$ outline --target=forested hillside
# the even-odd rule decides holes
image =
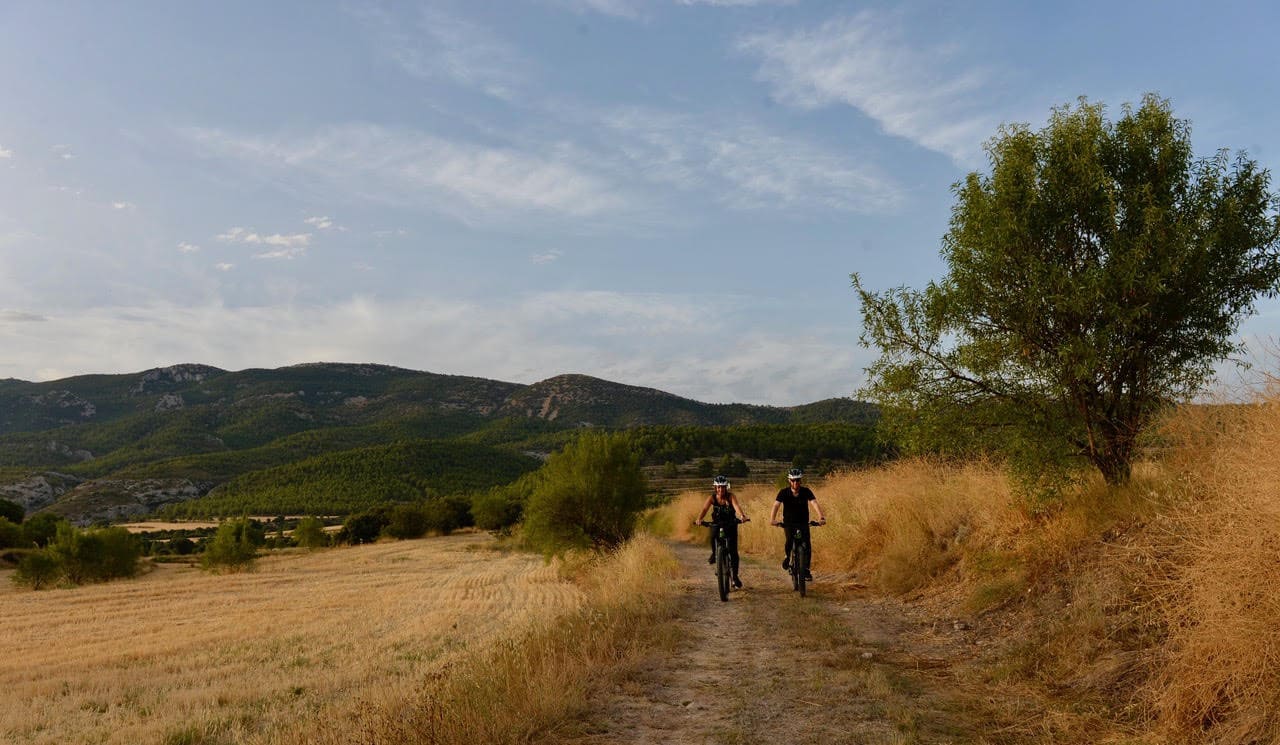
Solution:
[[[645,463],[656,464],[730,455],[785,460],[857,462],[877,457],[881,449],[870,427],[878,415],[873,406],[848,399],[831,399],[794,407],[702,403],[654,389],[624,385],[582,375],[561,375],[530,385],[409,370],[381,365],[316,363],[271,370],[227,371],[204,365],[179,365],[126,375],[88,375],[47,382],[0,381],[0,495],[32,511],[53,510],[82,522],[147,514],[188,501],[180,513],[201,514],[358,511],[375,501],[417,499],[426,495],[465,494],[511,481],[537,465],[537,458],[559,449],[582,428],[634,429],[637,449]]]

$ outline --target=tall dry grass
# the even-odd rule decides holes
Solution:
[[[828,523],[812,530],[814,571],[858,576],[859,580],[893,592],[917,588],[960,560],[965,546],[981,542],[982,537],[1015,533],[1028,522],[1024,513],[1016,506],[1008,479],[998,468],[983,462],[955,465],[927,459],[903,460],[877,468],[842,473],[811,485]],[[782,529],[768,525],[777,490],[769,487],[748,487],[736,493],[744,511],[753,521],[739,527],[739,547],[741,553],[781,560],[785,539]],[[692,492],[683,494],[666,508],[677,539],[706,540],[707,531],[691,525],[706,498],[706,493]]]
[[[1168,633],[1150,691],[1154,709],[1167,735],[1214,743],[1259,743],[1280,741],[1280,384],[1274,382],[1255,404],[1207,409],[1182,427],[1189,433],[1181,459],[1182,473],[1196,496],[1175,519],[1182,536],[1167,565],[1170,578],[1160,597]]]

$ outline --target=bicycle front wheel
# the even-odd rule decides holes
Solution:
[[[727,601],[730,589],[731,573],[728,552],[723,545],[717,545],[717,558],[716,571],[720,601]]]

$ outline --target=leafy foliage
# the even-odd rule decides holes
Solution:
[[[224,521],[214,535],[208,542],[201,557],[201,564],[204,568],[231,571],[241,571],[252,567],[257,555],[257,548],[252,521],[241,519]]]
[[[989,447],[1007,452],[1024,473],[1036,476],[1063,472],[1083,460],[1097,468],[1110,484],[1127,480],[1140,436],[1167,403],[1193,394],[1211,377],[1214,363],[1237,349],[1232,334],[1259,296],[1274,296],[1280,276],[1280,226],[1267,172],[1242,155],[1230,160],[1225,152],[1197,160],[1192,153],[1189,123],[1175,118],[1167,101],[1150,95],[1115,122],[1107,121],[1103,105],[1086,102],[1054,110],[1047,126],[1037,133],[1022,125],[1006,126],[988,145],[991,174],[972,173],[955,187],[957,200],[942,251],[949,274],[920,292],[901,287],[876,295],[853,276],[862,304],[864,345],[878,347],[882,356],[869,369],[869,394],[885,407],[885,416],[899,440],[917,448]]]
[[[246,513],[351,513],[388,501],[412,501],[423,497],[423,489],[460,494],[509,481],[538,466],[537,459],[500,449],[457,442],[421,440],[328,453],[281,466],[254,471],[236,478],[202,498],[173,506],[168,514],[195,516]]]
[[[57,524],[57,531],[47,550],[60,566],[67,579],[74,584],[107,580],[115,578],[130,577],[137,573],[138,562],[142,555],[141,542],[124,528],[114,527],[86,530],[82,530],[65,522]]]
[[[555,553],[574,547],[614,548],[631,536],[638,513],[646,507],[646,483],[630,438],[626,435],[589,432],[581,435],[562,451],[551,456],[539,474],[525,509],[525,535],[534,546],[547,553]]]
[[[297,546],[304,548],[319,548],[329,545],[329,539],[324,530],[324,524],[320,519],[313,516],[309,516],[301,519],[293,530],[292,537]]]

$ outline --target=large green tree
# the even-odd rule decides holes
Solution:
[[[1215,364],[1239,350],[1233,333],[1260,296],[1275,296],[1280,278],[1280,225],[1267,171],[1243,155],[1198,157],[1192,151],[1189,122],[1175,117],[1167,100],[1148,94],[1137,108],[1126,104],[1119,119],[1111,122],[1103,105],[1085,100],[1053,110],[1047,126],[1037,132],[1024,125],[1005,126],[987,145],[990,174],[971,173],[953,187],[957,199],[941,252],[950,271],[921,291],[903,288],[873,293],[856,273],[852,279],[862,304],[864,345],[877,347],[882,355],[868,370],[867,393],[884,406],[887,422],[907,444],[930,446],[964,443],[1003,449],[1029,474],[1047,474],[1085,458],[1112,484],[1128,480],[1140,436],[1166,404],[1192,395],[1211,379]]]

